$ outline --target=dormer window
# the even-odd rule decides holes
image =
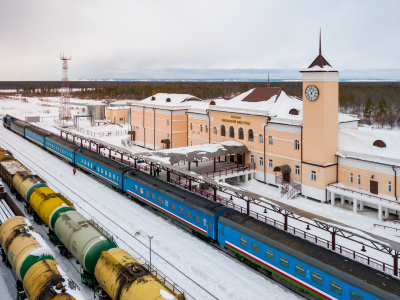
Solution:
[[[168,98],[167,97],[166,102],[171,102],[171,100],[172,99]]]
[[[211,101],[210,104],[211,105],[216,105],[215,101]]]
[[[385,148],[386,146],[386,144],[381,140],[377,140],[373,143],[373,147],[374,146],[381,148]]]
[[[152,96],[151,100],[154,101],[156,100],[155,96]]]
[[[290,115],[298,115],[299,113],[297,109],[291,109],[289,112]]]

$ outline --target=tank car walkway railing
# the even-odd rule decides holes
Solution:
[[[203,175],[212,178],[226,176],[231,175],[235,175],[241,172],[249,171],[257,169],[256,168],[256,164],[254,163],[248,163],[250,164],[240,165],[238,166],[225,168],[213,171],[202,172],[198,174]]]
[[[389,229],[397,231],[399,230],[400,232],[400,229],[398,228],[396,228],[384,225],[376,224],[374,224],[374,227],[383,227],[384,229],[388,228]]]

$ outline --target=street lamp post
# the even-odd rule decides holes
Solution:
[[[150,274],[152,272],[151,263],[151,251],[152,253],[151,246],[151,241],[153,237],[154,236],[148,236],[148,237],[150,241]]]

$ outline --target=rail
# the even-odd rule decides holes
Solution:
[[[385,230],[387,228],[392,229],[398,231],[399,230],[400,232],[400,229],[384,225],[376,224],[374,224],[374,227],[383,227]]]
[[[339,189],[346,191],[353,192],[351,193],[356,193],[362,195],[368,196],[370,198],[375,198],[381,201],[387,201],[391,203],[399,204],[399,202],[397,201],[387,199],[376,196],[374,196],[369,193],[365,193],[341,187],[339,187],[335,185],[337,183],[331,183],[327,185],[330,186],[334,188]]]
[[[257,164],[253,163],[249,163],[249,164],[242,165],[234,167],[230,167],[212,171],[198,173],[201,175],[204,175],[208,177],[212,178],[230,175],[236,174],[236,173],[248,171],[255,170]]]

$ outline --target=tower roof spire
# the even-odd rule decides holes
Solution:
[[[322,55],[321,40],[321,27],[320,29],[319,44],[319,55]]]
[[[332,67],[326,60],[322,55],[321,35],[321,29],[320,27],[319,44],[319,54],[317,57],[308,68],[312,68],[316,66],[319,66],[320,68],[324,68],[324,66],[327,66]]]

